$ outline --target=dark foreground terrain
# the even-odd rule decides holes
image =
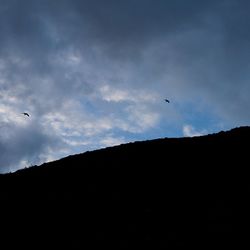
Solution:
[[[250,212],[249,199],[249,159],[250,127],[241,127],[230,131],[201,137],[172,139],[161,139],[127,144],[68,157],[57,161],[19,171],[12,174],[0,175],[0,249],[7,249],[110,249],[172,249],[177,246],[186,249],[198,248],[202,249],[206,247],[225,249],[229,247],[248,244],[249,234],[249,221],[248,216]]]

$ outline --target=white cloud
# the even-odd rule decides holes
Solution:
[[[15,126],[24,126],[28,125],[29,121],[29,118],[23,116],[22,112],[19,110],[14,108],[7,104],[1,104],[0,102],[0,125],[3,124],[1,125],[5,124],[6,127],[9,124],[15,124]]]
[[[114,102],[118,102],[127,101],[131,100],[132,97],[130,96],[128,91],[116,89],[114,89],[107,85],[105,85],[100,88],[100,92],[103,99],[104,100],[109,102],[113,101]]]
[[[108,136],[100,140],[100,144],[107,147],[112,146],[119,145],[126,142],[124,138],[119,138],[111,136]]]
[[[183,128],[183,135],[186,137],[190,137],[199,136],[203,135],[207,133],[206,130],[198,131],[192,126],[190,125],[184,125]]]
[[[105,84],[99,88],[100,95],[103,100],[110,102],[124,102],[126,101],[136,103],[143,103],[141,102],[150,103],[155,103],[158,99],[159,101],[159,96],[160,95],[155,92],[149,92],[149,90],[138,89],[136,90],[132,88],[126,89],[122,89],[121,87],[113,86]]]
[[[140,105],[133,105],[129,106],[126,108],[128,119],[131,125],[131,131],[137,133],[145,132],[147,130],[153,127],[158,123],[160,118],[160,114],[157,113],[149,109],[151,108],[147,106],[142,104]]]

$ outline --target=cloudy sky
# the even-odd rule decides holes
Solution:
[[[132,141],[166,137],[176,137],[200,135],[225,130],[250,123],[250,2],[245,0],[81,0],[0,0],[0,172],[7,172],[89,150],[106,147]],[[28,112],[31,117],[23,116],[21,112]],[[166,97],[171,103],[163,102]]]

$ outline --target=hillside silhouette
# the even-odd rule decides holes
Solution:
[[[35,249],[101,249],[105,248],[112,249],[171,249],[175,247],[223,248],[248,244],[248,230],[243,229],[248,220],[249,214],[249,199],[248,148],[250,141],[250,127],[240,127],[228,131],[204,136],[188,138],[167,138],[126,144],[67,157],[56,161],[32,167],[8,174],[0,175],[1,223],[1,244],[8,246],[2,249],[30,248]]]

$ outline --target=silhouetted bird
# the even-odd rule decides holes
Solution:
[[[29,114],[25,112],[21,114],[28,116],[29,118]]]
[[[171,102],[167,99],[165,99],[165,102],[169,103]]]

